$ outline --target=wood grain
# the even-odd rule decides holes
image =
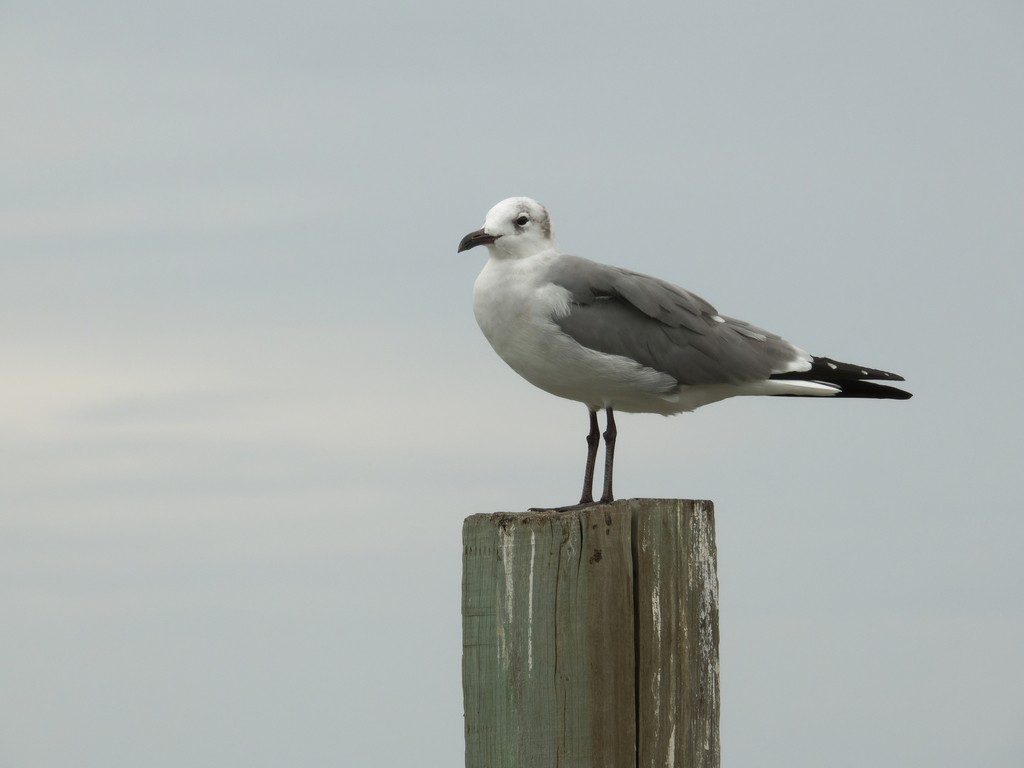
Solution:
[[[470,768],[681,766],[718,766],[718,619],[713,510],[711,502],[635,499],[561,512],[502,513],[467,517],[463,530],[463,682],[465,707],[466,765]]]

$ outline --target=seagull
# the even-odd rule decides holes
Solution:
[[[458,253],[483,245],[490,255],[473,286],[473,310],[480,329],[499,356],[528,382],[553,395],[583,403],[589,411],[588,447],[581,502],[561,510],[594,503],[593,478],[600,438],[597,411],[606,413],[604,483],[600,504],[614,501],[612,482],[616,428],[614,412],[676,414],[731,397],[745,395],[909,399],[912,393],[872,380],[903,381],[897,374],[811,355],[777,335],[737,319],[722,315],[704,298],[663,280],[561,252],[555,239],[550,217],[544,205],[528,197],[512,197],[499,202],[487,213],[483,227],[466,235],[459,244]]]

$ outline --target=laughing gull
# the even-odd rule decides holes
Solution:
[[[484,244],[490,255],[474,286],[473,309],[479,326],[498,355],[527,381],[552,394],[584,403],[589,411],[588,451],[580,505],[593,503],[593,476],[600,436],[596,411],[604,409],[607,417],[604,488],[600,503],[613,501],[612,474],[616,429],[613,411],[675,414],[739,395],[800,396],[907,399],[911,393],[869,380],[903,381],[900,375],[811,355],[773,333],[719,313],[704,298],[657,278],[562,253],[554,238],[550,216],[543,205],[527,197],[512,197],[497,204],[487,214],[483,228],[465,235],[458,247],[459,253]]]

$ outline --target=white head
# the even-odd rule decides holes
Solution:
[[[544,251],[557,248],[549,215],[545,207],[535,200],[525,197],[513,197],[501,201],[488,212],[483,228],[466,235],[459,244],[458,251],[464,251],[479,245],[486,245],[492,256],[511,258],[523,258]]]

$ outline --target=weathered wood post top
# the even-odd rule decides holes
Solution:
[[[568,510],[474,515],[465,520],[463,530],[463,676],[467,768],[574,768],[719,767],[719,733],[718,596],[713,504],[704,500],[632,499]]]

